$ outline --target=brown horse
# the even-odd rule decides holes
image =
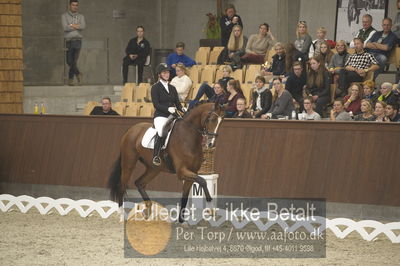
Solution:
[[[216,133],[224,115],[224,108],[218,104],[210,103],[203,103],[195,107],[182,118],[177,120],[171,134],[167,148],[160,153],[160,157],[164,158],[163,153],[167,153],[171,159],[174,168],[178,178],[184,181],[181,203],[181,210],[186,207],[190,190],[193,182],[197,182],[204,192],[208,202],[212,200],[204,178],[200,177],[197,173],[201,166],[202,160],[202,144],[203,136],[210,138],[208,143],[212,148],[215,144]],[[153,149],[144,148],[140,143],[147,129],[152,126],[150,123],[140,123],[131,127],[122,138],[120,155],[116,162],[108,182],[111,198],[117,202],[122,206],[123,198],[126,193],[127,186],[136,164],[138,160],[143,163],[146,169],[143,175],[136,179],[135,184],[145,203],[147,211],[150,212],[151,208],[151,202],[149,197],[145,190],[147,184],[153,180],[160,172],[171,172],[164,159],[159,167],[153,166],[152,161]],[[179,221],[183,222],[182,210]]]

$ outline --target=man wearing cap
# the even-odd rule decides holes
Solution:
[[[161,163],[161,159],[159,155],[162,147],[164,145],[165,137],[163,133],[164,126],[172,119],[177,109],[182,112],[184,111],[179,100],[179,97],[176,88],[170,84],[168,81],[170,77],[170,68],[166,64],[162,63],[156,67],[156,72],[160,80],[151,87],[151,93],[153,104],[155,109],[154,116],[154,126],[157,132],[154,141],[153,164],[159,167]]]

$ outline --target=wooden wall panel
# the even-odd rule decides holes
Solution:
[[[22,72],[23,68],[23,54],[22,50],[23,46],[22,41],[22,9],[21,0],[0,0],[0,93],[0,113],[23,113],[23,76]]]
[[[310,197],[327,198],[327,201],[400,206],[400,198],[398,194],[400,187],[400,165],[398,161],[400,153],[400,124],[375,123],[288,121],[226,120],[222,125],[216,151],[216,172],[220,174],[218,189],[219,195],[231,195],[255,197]],[[110,117],[10,115],[0,115],[0,181],[5,182],[81,186],[105,187],[111,168],[119,153],[120,138],[129,127],[137,123],[151,120],[144,118]],[[173,174],[161,174],[148,189],[180,192],[182,184]],[[133,175],[137,178],[145,169],[139,164]]]

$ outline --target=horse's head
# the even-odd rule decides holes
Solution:
[[[225,113],[224,110],[225,108],[217,103],[213,104],[214,103],[209,103],[202,105],[204,106],[201,115],[201,126],[203,129],[203,135],[205,135],[207,139],[207,147],[211,148],[215,146],[217,134],[218,129],[223,119]]]

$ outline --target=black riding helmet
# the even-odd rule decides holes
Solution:
[[[168,65],[164,63],[160,63],[156,68],[156,71],[157,75],[161,73],[162,72],[166,71],[170,71],[171,69],[167,66]]]

